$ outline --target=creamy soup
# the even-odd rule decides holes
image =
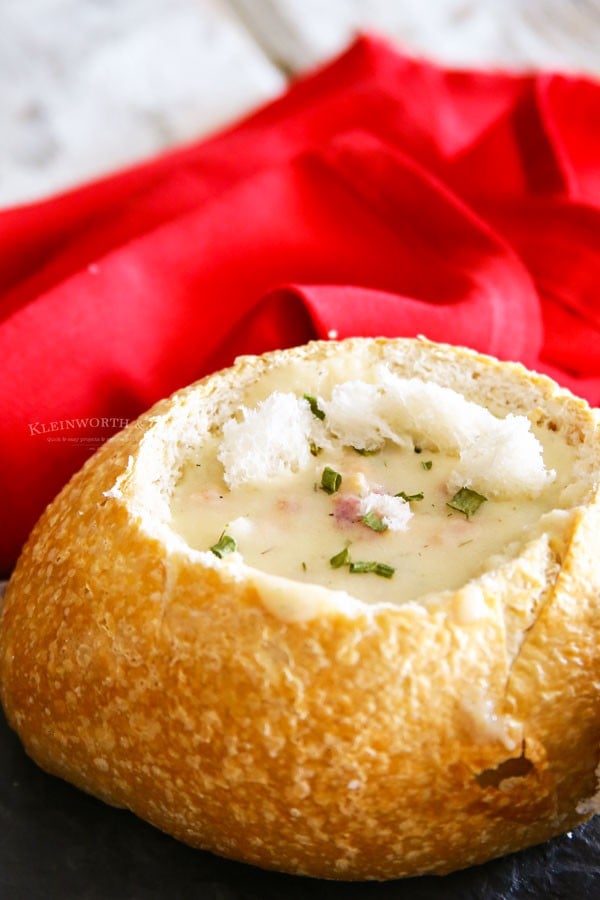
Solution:
[[[382,440],[374,451],[358,450],[329,433],[322,447],[308,437],[309,450],[301,464],[258,481],[250,478],[230,488],[222,461],[221,434],[206,436],[196,456],[192,455],[184,467],[173,494],[171,508],[174,529],[194,548],[222,555],[237,551],[247,565],[271,574],[341,590],[368,602],[403,602],[431,592],[457,588],[484,569],[488,559],[516,543],[520,546],[533,534],[543,514],[560,505],[560,494],[567,482],[569,449],[560,435],[544,429],[538,434],[545,468],[558,470],[535,496],[488,496],[481,490],[455,482],[459,453],[418,446],[414,441]],[[269,440],[264,431],[256,433],[256,443]]]

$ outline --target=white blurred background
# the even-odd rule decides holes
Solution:
[[[551,68],[600,76],[600,0],[0,0],[0,207],[37,199],[207,134],[281,92],[289,79],[341,50],[359,30],[373,30],[387,36],[404,50],[452,65],[496,67],[524,70]]]

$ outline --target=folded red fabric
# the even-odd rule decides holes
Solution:
[[[363,36],[336,60],[293,85],[284,96],[217,136],[49,200],[0,213],[0,470],[3,510],[0,532],[0,569],[8,572],[32,524],[50,499],[94,448],[155,400],[243,354],[292,345],[314,337],[423,334],[433,339],[463,344],[546,372],[594,404],[600,404],[600,316],[594,295],[600,279],[599,223],[600,181],[599,83],[557,74],[520,75],[449,70],[405,56],[375,37]]]

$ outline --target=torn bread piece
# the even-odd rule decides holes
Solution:
[[[248,358],[165,399],[100,449],[51,504],[34,530],[11,580],[0,622],[0,695],[9,721],[39,765],[111,803],[124,806],[188,844],[268,868],[325,878],[376,879],[449,872],[531,845],[573,827],[594,812],[600,748],[600,615],[600,425],[597,411],[544,377],[461,348],[416,339],[327,341]]]

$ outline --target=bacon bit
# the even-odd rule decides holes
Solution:
[[[189,500],[195,504],[202,505],[210,504],[219,500],[223,499],[223,494],[213,488],[207,488],[207,489],[196,491],[189,495]]]
[[[296,498],[279,498],[275,505],[277,510],[286,513],[296,513],[300,511],[301,507],[301,502]]]
[[[458,544],[462,542],[470,541],[476,537],[480,531],[477,525],[470,520],[448,517],[444,524],[443,529],[437,531],[431,535],[429,541],[432,546],[449,546]]]
[[[359,497],[349,494],[345,494],[336,496],[334,503],[334,515],[337,522],[346,524],[358,522],[361,517],[361,501]]]

